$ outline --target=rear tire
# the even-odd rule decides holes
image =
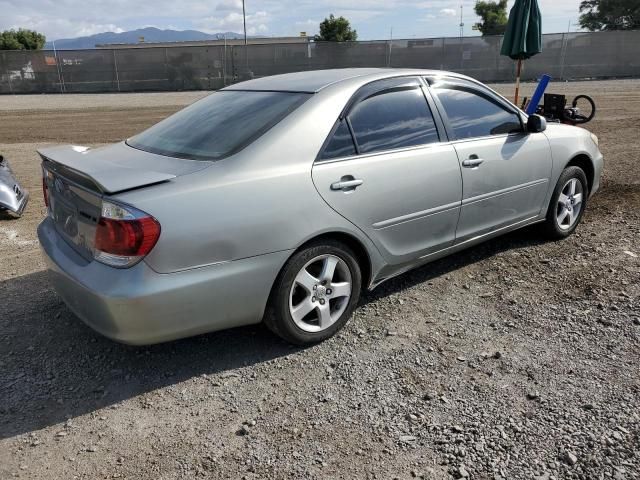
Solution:
[[[566,238],[574,232],[581,220],[587,205],[588,189],[588,184],[586,176],[583,170],[579,167],[575,166],[565,168],[559,178],[551,199],[545,221],[542,225],[542,229],[546,236],[552,239],[559,239]]]
[[[360,267],[352,250],[342,243],[331,240],[325,240],[310,245],[295,253],[283,267],[274,284],[265,314],[264,321],[270,330],[288,342],[298,345],[308,345],[320,342],[332,336],[344,326],[351,316],[359,300],[362,280]]]

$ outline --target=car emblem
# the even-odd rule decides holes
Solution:
[[[68,215],[65,220],[64,223],[64,231],[71,237],[75,237],[78,233],[77,224],[75,220],[72,215]]]

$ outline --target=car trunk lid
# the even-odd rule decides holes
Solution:
[[[88,261],[93,260],[96,228],[101,217],[103,198],[109,198],[116,193],[147,187],[169,181],[179,176],[197,172],[209,166],[210,162],[171,158],[134,149],[123,142],[118,144],[93,150],[86,147],[76,146],[60,146],[40,149],[38,152],[43,159],[43,187],[48,198],[48,214],[52,219],[59,234],[75,251]]]
[[[211,162],[195,160],[178,159],[142,151],[129,146],[124,142],[108,146],[94,149],[88,147],[67,145],[44,148],[38,151],[44,161],[50,161],[64,168],[72,174],[78,174],[82,177],[90,180],[96,190],[105,194],[111,194],[168,181],[178,176],[194,173],[209,166]]]

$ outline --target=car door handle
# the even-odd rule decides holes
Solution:
[[[348,180],[342,180],[331,184],[331,190],[352,190],[364,183],[363,180],[353,178]]]
[[[462,166],[468,168],[473,168],[477,167],[483,163],[484,161],[483,159],[476,157],[469,157],[471,158],[465,160],[462,162]]]

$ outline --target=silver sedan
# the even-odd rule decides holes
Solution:
[[[549,237],[560,239],[573,233],[582,218],[589,197],[598,190],[603,162],[596,137],[584,129],[545,122],[540,116],[528,116],[500,95],[470,77],[439,71],[380,69],[347,69],[297,73],[250,80],[218,91],[124,142],[101,148],[65,146],[42,149],[43,188],[48,214],[37,230],[55,289],[74,313],[101,334],[126,343],[147,344],[264,321],[269,328],[291,343],[307,344],[324,340],[344,326],[357,304],[361,292],[406,271],[520,227],[537,223]]]

